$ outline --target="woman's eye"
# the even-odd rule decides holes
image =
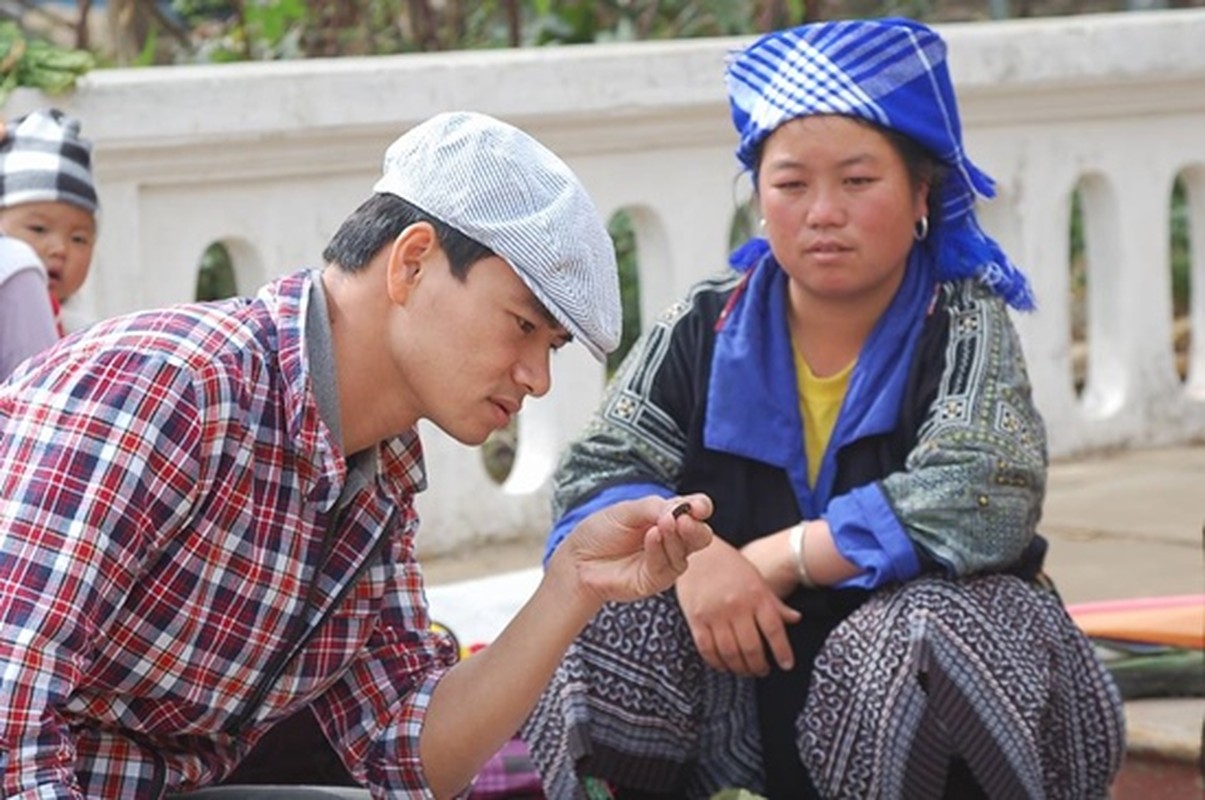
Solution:
[[[536,330],[536,325],[533,323],[521,317],[516,317],[520,330],[525,334],[530,334]]]

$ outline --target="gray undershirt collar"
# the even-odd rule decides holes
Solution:
[[[343,439],[330,318],[320,269],[312,272],[311,288],[305,323],[306,334],[305,339],[313,392],[320,417],[331,431],[342,451]],[[355,492],[375,479],[377,468],[376,448],[370,448],[347,457],[347,481],[341,494],[340,505]]]

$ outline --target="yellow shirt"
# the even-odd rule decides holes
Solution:
[[[809,485],[815,487],[817,476],[839,412],[849,385],[849,380],[856,359],[834,375],[822,378],[815,376],[798,349],[793,348],[800,408],[804,431],[804,444],[807,460]]]

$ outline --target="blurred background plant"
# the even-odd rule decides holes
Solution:
[[[13,90],[19,87],[28,87],[40,90],[49,95],[58,95],[73,88],[78,77],[94,67],[93,55],[84,50],[54,45],[42,38],[29,35],[13,20],[0,20],[0,107],[4,104]]]
[[[818,19],[903,15],[931,22],[947,22],[1200,6],[1204,0],[815,0],[441,0],[0,0],[0,19],[7,19],[59,46],[92,52],[101,65],[135,65],[385,54],[479,48],[531,46],[747,34]]]

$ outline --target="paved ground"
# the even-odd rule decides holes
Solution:
[[[1047,566],[1068,603],[1156,595],[1205,593],[1205,562],[1203,544],[1205,533],[1205,445],[1127,452],[1094,459],[1057,464],[1052,467],[1042,528],[1052,544]]]

